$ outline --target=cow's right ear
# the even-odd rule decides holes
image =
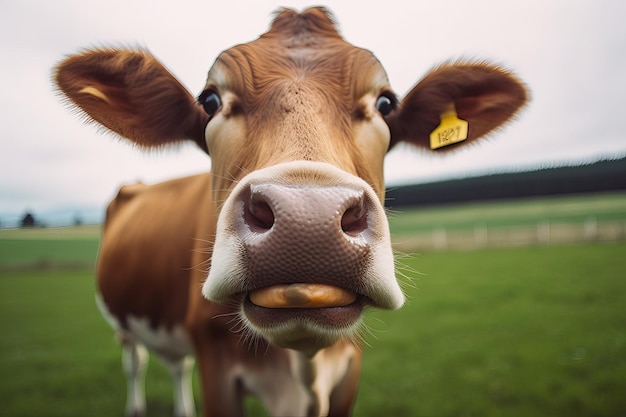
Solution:
[[[193,97],[173,75],[149,53],[144,50],[110,49],[89,50],[67,58],[55,68],[54,80],[63,96],[67,98],[71,105],[84,113],[90,121],[94,121],[123,137],[143,147],[156,147],[185,140],[193,140],[208,154],[204,133],[209,118]]]
[[[391,147],[400,142],[405,142],[424,149],[432,149],[438,152],[444,152],[464,146],[492,132],[507,123],[526,104],[529,95],[526,86],[510,72],[500,67],[483,61],[475,62],[461,62],[447,63],[433,69],[401,100],[399,111],[392,113],[387,119],[391,132]],[[438,126],[443,126],[442,119],[445,115],[452,115],[452,121],[457,117],[467,123],[467,132],[457,140],[451,141],[451,146],[433,146],[430,137]],[[452,128],[458,127],[453,124]]]

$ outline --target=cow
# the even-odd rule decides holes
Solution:
[[[123,365],[128,378],[127,415],[143,415],[145,408],[143,381],[148,350],[157,355],[172,372],[175,385],[175,415],[188,416],[196,414],[189,378],[197,360],[204,417],[244,415],[243,396],[256,395],[272,416],[349,416],[353,411],[361,369],[363,312],[369,307],[394,310],[403,306],[405,296],[396,276],[384,201],[383,159],[389,150],[402,142],[437,153],[465,147],[504,125],[526,104],[529,95],[523,83],[508,70],[484,61],[451,61],[436,66],[401,99],[392,90],[383,67],[370,51],[350,45],[341,37],[330,11],[317,7],[300,12],[285,8],[276,13],[268,31],[254,41],[222,51],[209,71],[205,88],[195,98],[147,50],[109,47],[87,50],[65,58],[55,69],[55,81],[63,97],[87,119],[145,149],[190,140],[211,157],[211,172],[152,185],[137,184],[123,187],[108,207],[97,265],[97,305],[120,336],[123,347]]]

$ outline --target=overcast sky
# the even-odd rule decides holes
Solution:
[[[514,169],[626,155],[626,24],[626,2],[619,0],[526,0],[368,1],[329,0],[325,4],[334,12],[344,37],[354,44],[372,50],[386,68],[393,87],[401,96],[435,64],[453,57],[486,58],[514,70],[531,89],[533,100],[517,121],[482,145],[447,157],[436,157],[407,148],[397,148],[387,158],[385,175],[388,184],[426,181],[471,173]],[[0,6],[1,93],[0,156],[0,216],[17,215],[28,209],[36,212],[60,208],[103,207],[121,184],[141,180],[148,183],[209,170],[211,160],[192,146],[145,154],[120,141],[99,133],[95,126],[86,126],[59,102],[50,81],[52,67],[64,56],[90,46],[115,45],[138,45],[147,47],[196,95],[203,87],[208,69],[219,52],[235,44],[253,40],[268,28],[272,12],[282,5],[302,9],[315,3],[302,1],[254,0],[245,1],[71,0],[3,0]]]

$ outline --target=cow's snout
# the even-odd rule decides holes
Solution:
[[[362,278],[371,261],[371,241],[376,235],[369,230],[368,224],[378,222],[372,216],[370,220],[368,215],[374,208],[364,191],[344,186],[288,185],[273,183],[252,184],[242,190],[233,221],[248,264],[249,287],[254,289],[277,284],[294,283],[320,283],[334,285],[357,292],[363,292],[364,283]]]

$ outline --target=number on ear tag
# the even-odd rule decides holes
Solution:
[[[468,122],[458,118],[454,105],[452,103],[441,115],[441,123],[430,135],[430,146],[432,150],[460,142],[466,140],[468,136]]]

